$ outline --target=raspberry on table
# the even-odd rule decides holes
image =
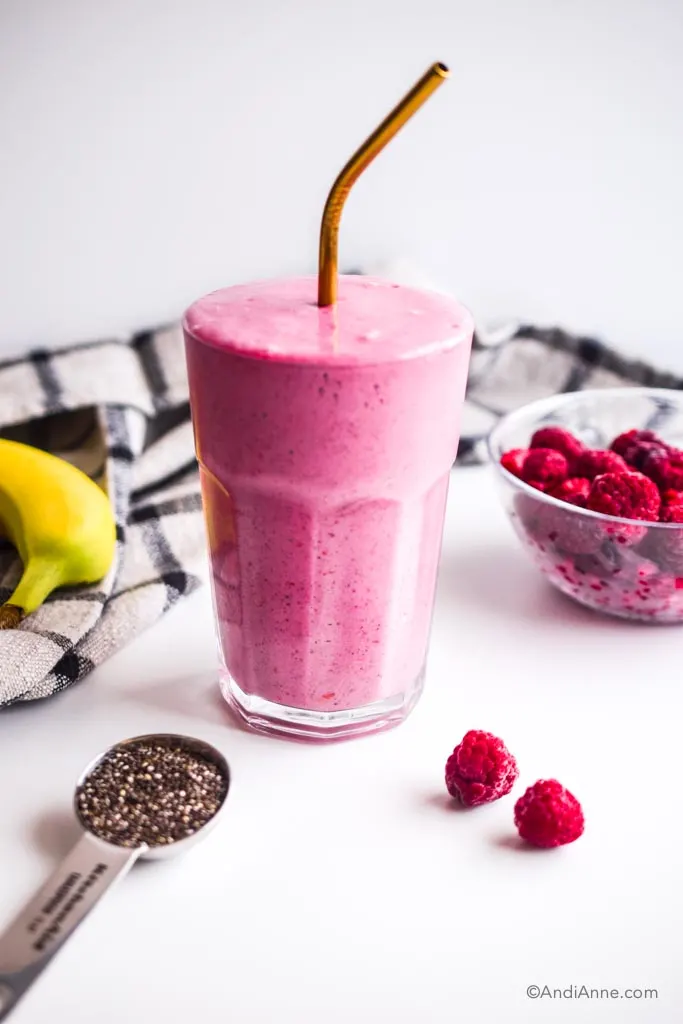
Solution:
[[[575,461],[585,449],[584,444],[567,429],[557,426],[548,426],[536,430],[532,436],[530,444],[531,449],[545,448],[557,451],[564,455],[571,468]]]
[[[625,461],[618,453],[608,450],[593,450],[589,449],[582,453],[576,461],[574,468],[576,476],[593,480],[596,476],[609,473],[629,472],[629,467]]]
[[[516,802],[514,810],[514,820],[520,836],[531,844],[541,848],[553,848],[573,842],[583,834],[585,825],[583,812],[580,804],[574,796],[555,779],[537,781]]]
[[[448,792],[465,806],[472,807],[496,800],[510,792],[519,774],[515,759],[500,739],[488,732],[477,730],[469,730],[446,762],[445,779]]]
[[[524,462],[528,453],[528,449],[517,448],[519,449],[512,449],[506,452],[501,456],[500,462],[501,466],[517,478],[521,477]]]
[[[584,477],[569,477],[553,489],[548,492],[551,496],[579,507],[585,507],[586,502],[590,491],[591,484],[590,480]]]
[[[568,476],[568,463],[566,457],[559,452],[552,449],[542,448],[536,448],[529,450],[523,464],[521,478],[531,486],[543,491],[552,489],[562,482]]]
[[[623,473],[607,473],[594,478],[586,507],[590,510],[607,515],[630,519],[653,521],[658,519],[661,499],[658,489],[651,479],[636,471]]]

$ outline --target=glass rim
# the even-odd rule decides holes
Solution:
[[[474,318],[470,309],[449,292],[419,285],[403,284],[377,275],[353,274],[339,274],[340,279],[374,281],[400,289],[434,297],[451,304],[457,312],[457,323],[449,331],[429,340],[398,356],[389,351],[378,357],[370,347],[360,353],[340,353],[333,350],[290,353],[284,350],[246,349],[236,340],[219,341],[201,336],[191,322],[191,313],[196,305],[221,293],[246,286],[276,285],[285,281],[308,281],[314,292],[317,275],[295,274],[237,283],[216,289],[197,298],[185,310],[180,320],[185,342],[190,339],[197,344],[207,346],[227,355],[263,364],[320,370],[329,370],[330,366],[344,370],[416,363],[450,353],[457,349],[472,347],[475,330]],[[338,317],[339,302],[328,308],[331,317]]]

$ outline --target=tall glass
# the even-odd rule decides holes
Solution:
[[[228,703],[251,727],[271,732],[328,739],[371,731],[401,722],[415,705],[423,683],[450,470],[456,454],[472,334],[470,313],[449,297],[363,277],[341,277],[336,307],[318,308],[315,277],[260,282],[222,290],[197,301],[186,313],[184,324],[193,418],[208,535],[221,666],[221,689]]]

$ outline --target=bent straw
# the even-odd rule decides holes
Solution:
[[[429,97],[451,75],[449,70],[443,63],[435,63],[428,70],[351,157],[336,179],[327,198],[322,217],[320,236],[318,286],[318,307],[327,307],[335,304],[337,295],[339,224],[343,207],[349,192],[358,177]]]

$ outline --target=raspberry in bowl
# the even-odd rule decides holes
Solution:
[[[683,391],[645,388],[625,388],[574,392],[535,402],[503,418],[490,434],[489,449],[506,509],[521,542],[539,569],[555,587],[582,604],[610,615],[656,623],[683,623]]]

